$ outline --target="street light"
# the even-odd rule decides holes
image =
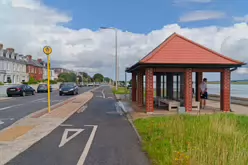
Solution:
[[[112,27],[100,27],[100,29],[110,29],[115,31],[115,79],[116,83],[115,81],[116,85],[115,83],[116,89],[117,91],[118,89],[118,78],[119,74],[118,63],[117,48],[117,29]]]

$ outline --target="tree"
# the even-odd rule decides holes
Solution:
[[[103,82],[104,76],[102,74],[98,73],[96,73],[93,77],[94,81],[97,82]]]
[[[131,87],[132,85],[132,79],[130,79],[129,84]]]
[[[65,82],[76,82],[77,78],[76,74],[74,73],[62,73],[60,74],[59,74],[58,78],[60,79],[58,80],[63,80]]]
[[[109,83],[111,79],[107,77],[104,77],[104,81],[108,83]]]
[[[79,72],[79,74],[81,74],[83,78],[83,82],[92,82],[92,79],[90,75],[89,75],[85,72]]]
[[[78,82],[81,83],[83,81],[82,76],[77,76]]]

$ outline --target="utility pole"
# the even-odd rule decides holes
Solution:
[[[112,27],[99,27],[102,29],[110,29],[115,31],[115,87],[117,91],[118,89],[119,74],[119,70],[118,57],[118,39],[117,35],[118,37],[117,29]]]

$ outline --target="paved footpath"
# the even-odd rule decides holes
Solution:
[[[76,113],[68,119],[48,135],[36,143],[28,149],[7,163],[6,165],[84,165],[148,165],[149,161],[145,154],[141,150],[137,137],[132,127],[126,119],[126,118],[116,111],[116,102],[110,88],[108,87],[101,87],[94,91],[94,97],[88,104],[87,108],[82,112]]]

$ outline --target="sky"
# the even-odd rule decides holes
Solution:
[[[15,52],[26,55],[31,54],[34,59],[39,58],[46,60],[46,56],[43,54],[42,49],[46,44],[53,48],[53,52],[51,56],[51,63],[52,67],[61,67],[86,72],[92,75],[96,73],[101,73],[106,77],[115,78],[115,60],[114,56],[115,52],[115,40],[114,31],[110,29],[100,29],[100,27],[113,27],[117,29],[118,39],[118,51],[120,74],[120,79],[124,79],[124,72],[125,68],[130,66],[138,61],[169,36],[175,32],[184,36],[207,47],[237,60],[248,62],[248,10],[247,12],[248,1],[244,0],[152,0],[127,0],[123,1],[111,0],[75,0],[71,1],[67,0],[0,0],[0,41],[4,46],[4,48],[11,47],[15,49]],[[246,66],[232,73],[232,79],[248,79],[248,66]],[[219,74],[206,74],[209,80],[219,80]],[[132,76],[128,75],[128,79]]]

